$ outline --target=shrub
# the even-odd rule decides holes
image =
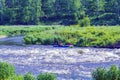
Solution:
[[[0,62],[0,80],[4,80],[9,78],[10,77],[14,76],[15,74],[14,67],[13,66],[9,64],[4,62]]]
[[[111,46],[119,42],[120,40],[120,28],[118,27],[113,28],[115,27],[75,27],[69,26],[71,27],[63,27],[52,30],[40,32],[39,33],[33,32],[34,33],[27,35],[29,36],[25,36],[24,40],[26,44],[36,44],[49,45],[54,44],[55,40],[58,42],[60,41],[64,44],[68,44],[70,43],[76,46],[87,46],[102,47],[106,47],[110,45]]]
[[[52,73],[45,73],[38,75],[37,80],[57,80],[56,76]]]
[[[99,68],[91,74],[93,75],[92,76],[94,80],[105,80],[105,78],[106,70],[103,68]]]
[[[86,41],[87,43],[86,38],[82,37],[79,37],[79,41],[75,44],[78,46],[86,46]]]
[[[16,75],[14,76],[7,80],[24,80],[24,77],[20,75]]]
[[[113,66],[110,66],[112,67],[108,70],[106,75],[107,79],[108,80],[118,80],[119,75],[119,71],[118,66],[117,68],[114,64]]]
[[[112,67],[108,70],[107,70],[103,68],[98,68],[97,70],[93,71],[92,75],[93,79],[94,80],[120,80],[119,77],[120,79],[120,70],[117,68],[119,67],[117,67],[115,65],[111,66]]]
[[[44,45],[49,45],[53,43],[53,39],[49,38],[46,38],[43,42]]]
[[[31,37],[32,36],[27,36],[23,38],[25,39],[24,40],[25,44],[32,44]]]
[[[80,26],[81,27],[85,27],[90,26],[90,21],[89,17],[84,17],[82,20],[78,21],[78,22]]]
[[[28,73],[24,76],[24,80],[35,80],[34,76],[30,73]]]

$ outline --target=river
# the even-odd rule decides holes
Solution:
[[[120,49],[116,49],[98,48],[76,48],[62,48],[49,46],[35,45],[20,46],[14,45],[0,45],[0,61],[8,62],[15,66],[16,73],[19,74],[27,74],[25,73],[29,72],[33,73],[36,76],[41,73],[46,72],[51,72],[56,74],[58,78],[58,80],[90,80],[92,79],[91,76],[92,71],[96,69],[98,67],[103,67],[108,68],[112,65],[114,64],[115,65],[120,66]]]

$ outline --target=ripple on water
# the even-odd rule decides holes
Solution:
[[[14,46],[7,46],[1,45],[0,48],[0,61],[6,61],[14,65],[15,65],[16,71],[19,74],[24,74],[28,72],[31,72],[37,75],[42,72],[52,72],[57,74],[59,79],[60,80],[90,80],[91,78],[91,72],[96,68],[100,66],[105,67],[110,67],[110,65],[115,64],[119,66],[120,64],[120,57],[118,54],[120,51],[119,49],[114,49],[90,48],[57,48],[50,46]],[[84,53],[80,54],[78,53],[79,49],[80,50]]]

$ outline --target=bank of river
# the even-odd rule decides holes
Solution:
[[[58,78],[58,80],[91,80],[91,72],[96,69],[96,68],[101,66],[102,67],[108,68],[112,65],[114,64],[120,66],[120,49],[116,49],[98,48],[60,48],[49,46],[32,45],[26,46],[4,45],[0,45],[0,61],[5,61],[10,63],[14,65],[16,69],[16,73],[20,74],[24,74],[28,72],[31,72],[36,75],[43,72],[51,72],[57,74]]]

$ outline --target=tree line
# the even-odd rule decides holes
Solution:
[[[0,0],[0,25],[6,25],[4,24],[11,25],[28,25],[45,24],[58,24],[67,25],[78,24],[82,22],[86,22],[90,21],[91,23],[91,25],[119,25],[120,23],[120,0]]]

